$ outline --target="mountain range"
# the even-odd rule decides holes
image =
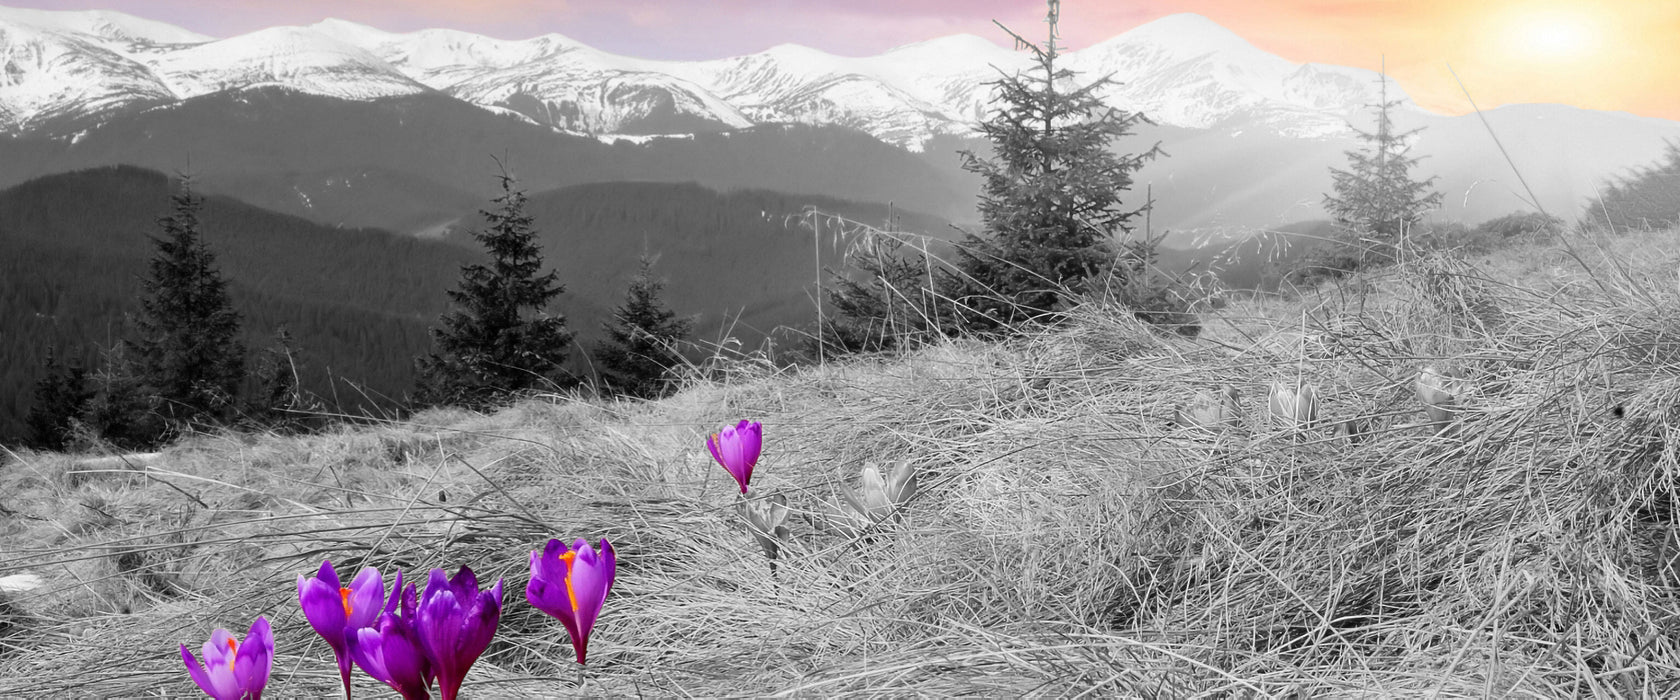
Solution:
[[[1029,68],[1030,57],[971,34],[939,38],[864,57],[843,57],[788,43],[751,55],[703,61],[648,60],[604,52],[559,34],[510,41],[442,28],[399,34],[332,18],[304,27],[276,27],[220,39],[116,12],[0,10],[0,186],[83,167],[123,164],[200,174],[204,188],[332,225],[382,227],[407,233],[436,233],[458,223],[459,206],[489,194],[488,156],[512,153],[516,172],[535,190],[617,180],[692,181],[714,189],[761,188],[885,203],[970,222],[978,181],[961,170],[956,150],[979,149],[976,122],[994,108],[990,80]],[[1160,142],[1168,155],[1137,173],[1137,183],[1156,199],[1152,226],[1177,231],[1180,245],[1195,231],[1256,229],[1323,216],[1319,199],[1380,95],[1400,101],[1398,123],[1423,130],[1411,146],[1446,197],[1441,218],[1476,221],[1532,206],[1488,131],[1500,137],[1542,207],[1569,217],[1608,178],[1656,160],[1665,139],[1680,139],[1678,122],[1554,105],[1513,105],[1476,115],[1442,116],[1416,107],[1397,83],[1362,69],[1291,61],[1263,51],[1202,15],[1178,13],[1066,54],[1062,64],[1088,79],[1106,76],[1115,82],[1099,94],[1109,105],[1143,114],[1154,123],[1117,147],[1135,151]]]
[[[484,108],[512,113],[539,124],[574,133],[640,135],[728,130],[772,122],[852,126],[900,147],[918,149],[936,134],[973,135],[973,123],[990,108],[989,80],[1029,67],[1029,57],[970,34],[939,38],[868,57],[843,57],[788,43],[748,56],[693,62],[647,60],[610,54],[557,34],[510,42],[444,28],[399,34],[331,18],[308,27],[275,27],[220,40],[114,12],[58,12],[0,9],[6,73],[0,100],[7,108],[2,130],[23,133],[55,119],[96,116],[124,106],[183,100],[223,90],[275,86],[315,96],[367,100],[437,92]],[[1200,128],[1241,117],[1294,137],[1336,134],[1377,93],[1376,75],[1361,70],[1313,64],[1298,65],[1266,53],[1198,14],[1177,14],[1068,55],[1066,66],[1080,73],[1110,76],[1119,82],[1103,96],[1164,124]]]

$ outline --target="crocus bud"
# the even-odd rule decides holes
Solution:
[[[914,469],[908,460],[904,459],[897,463],[888,475],[884,477],[877,466],[871,463],[861,469],[860,492],[842,491],[848,502],[858,514],[871,521],[879,522],[895,515],[898,509],[914,496],[918,488]]]
[[[1311,426],[1317,419],[1317,402],[1313,385],[1301,384],[1291,387],[1274,381],[1269,399],[1269,408],[1272,415],[1287,427],[1303,429]]]
[[[790,529],[784,524],[789,513],[786,497],[780,493],[762,498],[756,498],[739,503],[738,509],[750,532],[772,562],[772,571],[779,556],[780,544],[789,540],[791,533]]]
[[[761,423],[742,420],[736,425],[726,427],[716,434],[707,437],[706,443],[709,451],[716,461],[727,470],[738,483],[742,494],[746,495],[753,470],[760,455],[762,444],[762,427]]]
[[[1444,432],[1457,415],[1457,406],[1464,395],[1468,393],[1469,383],[1453,370],[1441,370],[1434,366],[1424,366],[1420,372],[1415,385],[1417,395],[1424,406],[1425,412],[1437,433]]]
[[[1177,426],[1216,432],[1240,427],[1239,392],[1229,384],[1223,386],[1217,395],[1199,391],[1189,404],[1179,408],[1175,416],[1174,422]]]

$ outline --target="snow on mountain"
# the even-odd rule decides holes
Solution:
[[[93,117],[133,105],[173,100],[174,95],[147,67],[88,38],[40,21],[13,21],[13,10],[0,16],[0,133],[24,130],[41,123],[63,118]],[[34,19],[28,14],[19,14],[26,19]]]
[[[1296,64],[1264,51],[1201,15],[1182,13],[1162,18],[1070,55],[1069,68],[1091,77],[1110,75],[1118,84],[1102,92],[1105,101],[1145,114],[1158,123],[1203,129],[1231,119],[1244,118],[1288,136],[1314,138],[1348,133],[1346,123],[1377,100],[1379,74],[1361,69]],[[1409,99],[1397,83],[1389,80],[1389,98],[1404,101]]]
[[[515,112],[537,123],[571,132],[604,134],[641,134],[715,130],[751,126],[754,122],[709,91],[668,72],[648,68],[659,63],[604,53],[556,33],[521,41],[506,41],[453,30],[434,29],[404,34],[389,33],[342,20],[326,20],[311,29],[364,48],[412,79],[477,105]]]
[[[542,124],[569,131],[611,134],[659,134],[743,128],[757,123],[740,110],[701,87],[661,72],[605,70],[583,56],[583,60],[558,60],[538,62],[483,73],[452,83],[447,89],[448,94],[476,104],[509,109]]]
[[[657,61],[610,54],[557,34],[511,42],[443,28],[399,34],[340,20],[327,20],[309,27],[278,27],[217,41],[175,27],[111,12],[59,12],[0,9],[0,30],[12,33],[0,45],[7,72],[0,76],[0,128],[18,129],[55,115],[99,112],[134,102],[188,97],[221,90],[274,85],[313,94],[349,99],[369,99],[437,90],[487,109],[512,112],[560,130],[599,134],[668,134],[736,128],[769,121],[847,125],[912,150],[939,134],[974,134],[974,124],[993,106],[991,80],[1033,67],[1031,56],[971,35],[938,38],[868,57],[845,57],[788,44],[747,56],[696,62]],[[1291,62],[1266,52],[1201,15],[1181,14],[1161,18],[1086,49],[1066,53],[1064,64],[1088,80],[1108,75],[1118,82],[1101,93],[1107,102],[1171,126],[1202,128],[1234,121],[1292,137],[1318,138],[1347,133],[1347,124],[1376,99],[1377,75],[1365,70]],[[1405,93],[1390,81],[1390,98],[1405,100]]]
[[[1011,69],[1024,65],[1019,56],[975,36],[954,36],[902,47],[879,56],[856,58],[837,56],[798,45],[782,44],[761,53],[726,59],[686,64],[666,63],[658,69],[682,75],[709,89],[756,121],[776,121],[853,126],[888,142],[914,149],[935,134],[968,133],[975,113],[990,101],[990,90],[984,83],[997,78],[997,65]]]
[[[303,27],[275,27],[223,40],[196,45],[145,59],[181,99],[223,90],[270,86],[279,86],[305,93],[347,99],[364,100],[426,92],[429,88],[411,79],[367,51]]]
[[[55,11],[0,7],[0,23],[29,25],[47,31],[88,36],[131,45],[171,45],[200,43],[211,41],[209,37],[168,24],[144,19],[113,11],[96,10],[86,11]]]
[[[581,43],[558,34],[550,34],[522,41],[501,40],[452,29],[430,29],[407,33],[394,33],[338,19],[328,19],[313,25],[310,29],[348,44],[363,48],[414,79],[436,87],[452,75],[466,75],[478,71],[502,69],[541,60],[568,51],[586,47]]]

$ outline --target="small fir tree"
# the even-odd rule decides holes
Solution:
[[[63,451],[67,448],[72,430],[89,406],[94,393],[88,388],[87,373],[79,359],[73,357],[66,361],[60,361],[55,348],[49,347],[43,366],[43,374],[34,385],[32,405],[26,419],[30,446],[41,450]]]
[[[426,404],[450,404],[483,408],[545,383],[566,386],[576,383],[560,369],[568,355],[573,336],[563,315],[546,312],[551,302],[565,291],[553,270],[539,275],[544,263],[531,218],[524,211],[526,196],[515,187],[515,179],[504,172],[500,177],[502,194],[494,199],[495,209],[481,211],[488,226],[471,235],[487,249],[491,263],[464,265],[458,288],[447,293],[456,308],[442,316],[431,332],[436,350],[418,362],[420,378],[419,402]]]
[[[156,250],[143,283],[142,312],[138,320],[140,337],[134,343],[142,382],[159,399],[158,408],[171,423],[188,424],[225,420],[233,409],[235,396],[244,377],[244,347],[240,339],[240,316],[232,307],[226,281],[216,267],[215,258],[201,237],[199,215],[203,201],[192,193],[190,182],[184,179],[172,197],[173,212],[157,221],[163,234],[153,238]]]
[[[822,340],[826,345],[847,352],[875,352],[899,349],[956,334],[960,330],[954,304],[940,297],[939,290],[953,287],[952,271],[942,264],[936,264],[921,250],[905,250],[905,242],[888,231],[880,234],[866,232],[863,244],[854,246],[846,256],[850,274],[831,271],[828,297],[836,312],[823,329]]]
[[[967,278],[964,290],[957,290],[970,311],[969,324],[984,327],[990,319],[1009,323],[1058,308],[1067,290],[1078,292],[1099,275],[1127,276],[1141,267],[1136,260],[1148,257],[1149,240],[1121,245],[1114,238],[1131,230],[1129,221],[1144,209],[1125,209],[1120,196],[1132,187],[1132,174],[1160,152],[1157,145],[1140,154],[1118,155],[1109,148],[1114,140],[1129,135],[1144,116],[1108,107],[1097,94],[1114,82],[1106,76],[1081,87],[1072,87],[1074,72],[1057,65],[1060,53],[1056,44],[1057,0],[1050,0],[1050,37],[1043,48],[1006,29],[1019,45],[1031,49],[1038,66],[1030,75],[1008,75],[993,83],[1002,104],[979,128],[992,146],[992,159],[963,151],[964,169],[982,176],[981,212],[984,236],[966,236],[957,265]]]
[[[299,387],[299,355],[293,337],[284,325],[275,331],[273,344],[262,351],[254,372],[255,391],[246,409],[248,418],[273,429],[286,430],[302,425],[301,413],[312,408]]]
[[[1324,205],[1336,223],[1358,238],[1357,266],[1392,262],[1405,237],[1427,212],[1439,206],[1442,195],[1431,188],[1435,177],[1416,181],[1410,173],[1421,157],[1407,155],[1409,139],[1422,129],[1397,132],[1390,114],[1401,101],[1388,99],[1386,72],[1380,74],[1380,101],[1372,106],[1376,121],[1375,131],[1356,130],[1365,147],[1345,153],[1350,162],[1347,170],[1331,169],[1333,194],[1325,194]]]
[[[147,387],[136,363],[130,356],[128,343],[120,342],[104,350],[100,367],[91,375],[92,397],[84,414],[89,433],[86,438],[98,440],[119,449],[149,449],[157,446],[169,437],[171,430],[159,408],[161,400]]]
[[[596,345],[595,357],[603,369],[607,386],[612,391],[640,398],[657,398],[668,393],[672,385],[668,380],[670,371],[683,363],[679,348],[692,330],[693,320],[678,317],[676,313],[665,306],[660,294],[665,283],[652,274],[653,259],[643,254],[638,272],[630,283],[624,303],[615,310],[612,321],[602,325],[608,337]]]

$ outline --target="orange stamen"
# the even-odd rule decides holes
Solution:
[[[574,614],[579,614],[579,606],[572,583],[572,566],[577,554],[571,550],[558,557],[566,564],[567,569],[565,582],[569,600]]]
[[[228,664],[230,671],[233,669],[235,658],[236,660],[237,644],[234,638],[230,635],[227,641],[227,646],[229,651]]]
[[[350,600],[352,593],[352,589],[344,587],[340,587],[340,593],[345,614],[348,619],[352,612],[352,606]]]

